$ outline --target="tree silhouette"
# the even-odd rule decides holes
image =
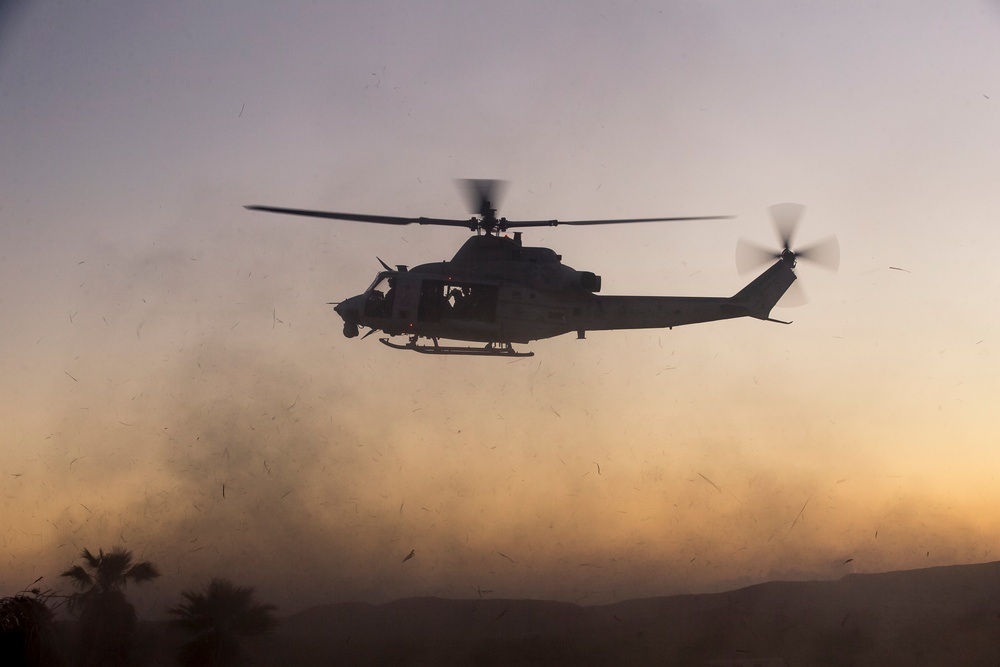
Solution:
[[[29,592],[23,591],[13,596],[0,599],[0,663],[6,667],[37,667],[59,665],[59,660],[56,648],[57,644],[53,624],[53,613],[47,604],[50,592],[43,592],[36,588]]]
[[[116,546],[107,554],[101,549],[96,557],[86,548],[80,554],[87,567],[76,565],[60,575],[69,578],[80,591],[69,597],[69,609],[79,614],[78,664],[84,667],[103,665],[128,665],[136,617],[134,608],[125,597],[124,590],[129,582],[137,584],[157,578],[160,574],[152,563],[145,561],[134,564],[132,551]]]
[[[237,586],[225,579],[214,577],[204,590],[196,592],[184,591],[182,595],[186,602],[167,610],[177,617],[170,621],[171,626],[195,635],[193,639],[182,647],[179,657],[180,662],[187,667],[215,666],[228,667],[241,664],[242,655],[239,643],[240,637],[261,635],[271,630],[276,623],[272,612],[277,608],[273,605],[256,603],[253,599],[254,589],[248,586]]]

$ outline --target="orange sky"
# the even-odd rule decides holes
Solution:
[[[683,354],[699,335],[695,328],[663,336],[681,343],[662,372],[640,356],[658,347],[655,334],[612,364],[588,344],[569,339],[548,344],[548,356],[523,361],[403,358],[379,370],[364,356],[331,352],[340,371],[318,374],[309,368],[268,358],[267,350],[235,350],[232,339],[170,354],[169,369],[120,382],[115,376],[67,379],[68,395],[48,398],[63,407],[4,486],[5,511],[15,518],[5,533],[8,575],[27,582],[43,573],[49,585],[82,548],[122,543],[164,569],[161,594],[220,572],[251,582],[286,609],[333,599],[385,600],[410,595],[472,596],[478,587],[509,597],[548,597],[593,603],[636,596],[712,590],[774,578],[833,577],[846,573],[992,559],[997,526],[995,481],[988,461],[962,462],[962,454],[983,447],[978,435],[937,417],[930,433],[892,417],[891,400],[880,404],[889,417],[857,409],[869,397],[840,393],[820,402],[779,373],[739,369],[733,349],[686,364]],[[743,333],[752,340],[765,325],[750,321],[721,325],[716,340]],[[279,349],[295,340],[293,332],[263,328]],[[953,433],[947,458],[931,446]],[[573,358],[573,364],[555,364],[550,357]],[[412,548],[418,555],[403,565],[400,561]],[[710,389],[703,377],[720,377]]]

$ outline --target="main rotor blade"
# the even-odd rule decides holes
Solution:
[[[805,210],[804,205],[793,203],[782,203],[769,207],[770,212],[779,236],[779,240],[785,249],[790,249],[793,241],[796,229]]]
[[[474,230],[478,227],[478,221],[474,219],[461,220],[443,219],[420,217],[405,217],[344,213],[254,205],[246,205],[245,209],[257,211],[329,219],[344,220],[370,223],[400,225],[414,224],[462,227]]]
[[[475,230],[480,227],[480,221],[474,218],[462,220],[419,217],[405,217],[347,213],[255,205],[246,205],[245,208],[249,210],[317,218],[342,220],[381,224],[402,225],[414,224],[459,227]],[[572,225],[577,226],[636,223],[733,219],[734,216],[697,216],[693,217],[670,217],[565,221],[554,220],[516,221],[500,220],[501,229],[511,228],[550,227],[561,225]]]
[[[771,250],[755,244],[740,237],[737,242],[736,251],[736,263],[738,274],[743,275],[755,270],[765,264],[771,263],[782,256],[780,252],[776,253]]]
[[[490,179],[455,179],[464,192],[470,212],[487,218],[498,209],[504,194],[509,186],[509,182],[504,180]]]
[[[839,243],[836,236],[831,236],[795,252],[796,258],[812,261],[829,270],[835,271],[839,268],[840,258],[840,252]]]
[[[540,227],[566,225],[578,226],[637,223],[669,221],[686,221],[731,219],[736,216],[699,216],[695,217],[671,217],[649,218],[617,219],[589,220],[565,221],[555,220],[533,221],[515,221],[503,220],[504,228],[519,227]]]

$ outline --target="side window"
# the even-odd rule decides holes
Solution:
[[[418,307],[417,320],[423,322],[440,322],[444,313],[446,284],[442,281],[430,280],[424,280],[421,289]]]
[[[438,322],[452,320],[478,321],[490,323],[495,321],[499,290],[498,286],[469,283],[460,283],[435,280],[425,280],[422,285],[418,309],[418,320],[424,322]]]
[[[448,286],[446,297],[446,311],[451,319],[462,320],[471,320],[490,323],[495,320],[499,290],[497,286],[489,285],[465,283],[463,284],[452,284]]]

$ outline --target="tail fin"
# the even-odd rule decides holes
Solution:
[[[770,311],[797,278],[786,260],[781,259],[730,299],[732,303],[746,309],[748,316],[764,320],[770,319]]]

